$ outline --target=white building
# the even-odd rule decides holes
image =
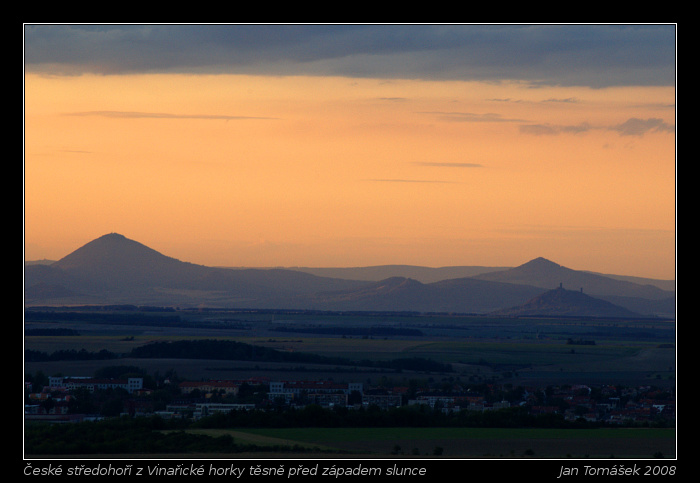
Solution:
[[[281,398],[288,402],[298,397],[303,394],[311,395],[332,394],[342,394],[346,396],[355,391],[363,393],[363,383],[336,383],[332,381],[277,381],[270,382],[268,395],[271,400]]]
[[[143,378],[113,379],[100,379],[84,377],[61,377],[49,376],[49,383],[52,388],[56,388],[69,390],[81,388],[86,388],[91,392],[98,389],[120,388],[125,389],[129,394],[143,389]]]
[[[214,403],[196,403],[193,415],[193,419],[199,419],[215,413],[221,412],[225,413],[236,410],[251,410],[255,409],[255,404],[236,404]]]

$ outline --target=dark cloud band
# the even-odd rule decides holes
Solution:
[[[602,87],[610,85],[671,85],[675,84],[676,30],[673,25],[360,25],[29,25],[25,26],[25,69],[62,74],[122,74],[152,72],[264,74],[287,75],[330,75],[359,77],[461,80],[522,80],[534,83]]]

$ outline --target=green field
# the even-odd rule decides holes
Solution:
[[[529,384],[533,381],[559,383],[569,375],[573,378],[587,377],[593,382],[630,383],[675,384],[675,350],[647,341],[598,340],[596,345],[567,345],[565,340],[495,339],[456,338],[449,340],[442,337],[398,338],[385,339],[297,336],[289,334],[266,336],[234,335],[221,330],[214,336],[183,335],[162,330],[158,333],[128,336],[109,333],[69,336],[25,336],[25,348],[50,353],[59,350],[83,350],[97,352],[103,349],[119,354],[127,354],[131,349],[154,341],[217,338],[273,348],[279,350],[345,358],[350,361],[383,361],[400,358],[419,357],[453,365],[451,377],[512,379],[514,383]],[[238,378],[266,374],[274,378],[311,377],[314,372],[326,376],[330,371],[338,377],[365,380],[354,363],[344,368],[303,365],[295,376],[289,373],[293,368],[272,364],[255,364],[243,361],[169,360],[141,360],[129,359],[128,364],[141,366],[149,372],[165,372],[172,368],[182,377],[194,379],[211,378]],[[57,361],[49,363],[26,363],[25,372],[41,370],[46,374],[51,371],[74,375],[92,375],[97,367],[114,364],[114,361]],[[369,371],[367,377],[379,376],[376,371]],[[569,379],[568,383],[587,383]]]
[[[56,324],[27,322],[24,329],[63,327],[77,331],[74,336],[30,335],[24,336],[24,348],[47,353],[62,350],[97,352],[105,350],[122,355],[150,342],[206,339],[228,340],[285,351],[343,358],[350,362],[346,365],[296,364],[213,359],[139,359],[126,357],[104,360],[67,360],[24,363],[25,374],[40,371],[47,375],[91,376],[101,367],[119,365],[140,367],[149,374],[165,374],[172,370],[183,380],[268,378],[274,380],[331,379],[338,381],[407,386],[410,380],[439,382],[448,380],[469,383],[489,382],[538,387],[561,384],[609,384],[629,386],[646,385],[676,387],[675,323],[666,321],[508,320],[462,317],[387,317],[324,315],[296,315],[273,319],[269,315],[251,314],[234,328],[206,329],[161,326],[106,324],[66,321]],[[295,447],[313,451],[296,456],[396,458],[436,457],[449,458],[629,458],[674,457],[676,452],[675,430],[646,428],[562,429],[432,428],[336,428],[258,429],[194,430],[214,435],[231,434],[236,442],[264,447]],[[345,325],[352,326],[383,326],[421,329],[421,336],[366,337],[295,332],[291,329]],[[402,358],[422,358],[452,365],[450,371],[398,370],[362,367],[360,361],[386,361]],[[225,320],[230,314],[205,313],[195,315],[210,324]],[[234,457],[266,457],[262,452]],[[571,345],[571,340],[594,342]],[[290,331],[275,330],[282,325]],[[282,458],[294,457],[285,451]]]
[[[434,457],[437,451],[442,458],[517,458],[522,457],[553,458],[650,458],[654,456],[675,457],[675,429],[520,429],[480,428],[287,428],[285,429],[197,430],[202,433],[212,435],[231,434],[236,441],[260,445],[295,445],[329,452],[326,457],[339,457],[332,451],[341,451],[346,455],[359,455],[365,457]]]

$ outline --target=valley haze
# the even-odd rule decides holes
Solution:
[[[129,304],[162,306],[340,311],[374,311],[527,316],[646,317],[676,318],[674,281],[659,281],[600,274],[570,269],[540,257],[516,267],[452,267],[432,268],[401,265],[349,268],[232,268],[204,266],[177,260],[117,233],[110,233],[93,240],[57,261],[26,262],[24,276],[24,306]]]

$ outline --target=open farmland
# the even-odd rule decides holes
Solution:
[[[551,385],[600,385],[676,387],[675,323],[666,321],[610,321],[535,319],[525,320],[459,316],[408,316],[321,314],[238,314],[209,312],[205,314],[183,314],[180,324],[142,324],[72,320],[69,316],[57,323],[28,318],[25,325],[24,349],[49,354],[59,351],[108,352],[118,355],[117,359],[25,361],[25,374],[92,376],[98,369],[113,366],[138,367],[150,375],[175,373],[179,379],[192,381],[261,378],[272,380],[332,380],[338,382],[360,382],[368,386],[408,386],[412,383],[477,385],[491,383],[513,387],[544,388]],[[266,448],[303,448],[305,456],[328,458],[537,458],[647,458],[653,455],[676,456],[675,428],[602,428],[596,429],[465,427],[399,427],[322,427],[189,429],[200,434],[229,434],[237,444],[257,446],[255,454],[235,454],[233,458],[263,457]],[[291,354],[311,354],[335,359],[333,363],[307,362],[279,362],[209,358],[135,358],[131,351],[157,342],[206,341],[215,340],[243,343]],[[388,367],[390,361],[415,358],[445,365],[441,370],[434,367],[399,369]],[[48,329],[70,331],[71,336],[44,332]],[[282,457],[295,457],[286,449]]]
[[[378,457],[425,457],[438,456],[450,458],[518,458],[530,456],[545,458],[648,458],[657,452],[667,457],[675,457],[675,429],[593,429],[589,430],[496,428],[335,428],[331,430],[320,428],[296,428],[291,429],[267,429],[236,431],[233,437],[272,444],[282,441],[326,449],[331,448],[351,454]]]
[[[156,359],[120,361],[141,367],[150,372],[174,370],[182,377],[194,379],[262,376],[281,379],[330,377],[336,379],[365,381],[384,376],[411,377],[411,373],[362,369],[362,361],[385,361],[398,358],[418,357],[452,365],[450,376],[474,381],[495,380],[511,380],[514,384],[585,383],[647,383],[675,385],[675,323],[670,321],[555,319],[508,319],[443,315],[427,316],[380,314],[294,313],[239,313],[209,311],[204,313],[186,311],[179,315],[181,324],[128,324],[96,322],[89,319],[71,320],[70,316],[50,322],[28,318],[24,329],[31,334],[33,329],[60,328],[74,330],[74,336],[30,335],[25,337],[24,348],[49,353],[59,350],[109,351],[127,357],[132,349],[157,341],[206,339],[229,340],[291,352],[346,358],[350,364],[342,366],[295,365],[244,361]],[[114,361],[53,361],[48,367],[46,363],[26,363],[25,372],[42,371],[84,376],[92,375],[96,369]],[[570,344],[583,340],[585,344]]]
[[[192,379],[266,376],[279,379],[331,377],[337,379],[366,381],[380,376],[411,377],[411,373],[362,368],[362,361],[386,361],[398,358],[420,357],[452,365],[450,376],[475,381],[510,380],[515,384],[528,383],[547,384],[598,382],[635,384],[644,381],[664,385],[675,385],[675,323],[668,321],[605,321],[558,319],[508,319],[439,315],[431,316],[317,313],[238,313],[209,311],[205,313],[187,312],[180,314],[182,325],[154,324],[146,325],[92,322],[88,319],[72,320],[68,316],[59,322],[37,321],[28,316],[24,331],[31,334],[33,329],[60,328],[73,330],[75,335],[27,335],[24,340],[25,348],[48,353],[59,350],[110,351],[127,358],[119,362],[139,366],[150,372],[175,370],[178,375]],[[311,364],[285,364],[248,361],[155,359],[128,360],[130,350],[156,341],[197,339],[231,340],[282,351],[337,357],[349,360],[348,365],[330,367]],[[96,368],[115,362],[107,361],[59,361],[25,363],[25,372],[41,371],[86,376],[92,375]],[[585,344],[570,344],[583,340]]]

